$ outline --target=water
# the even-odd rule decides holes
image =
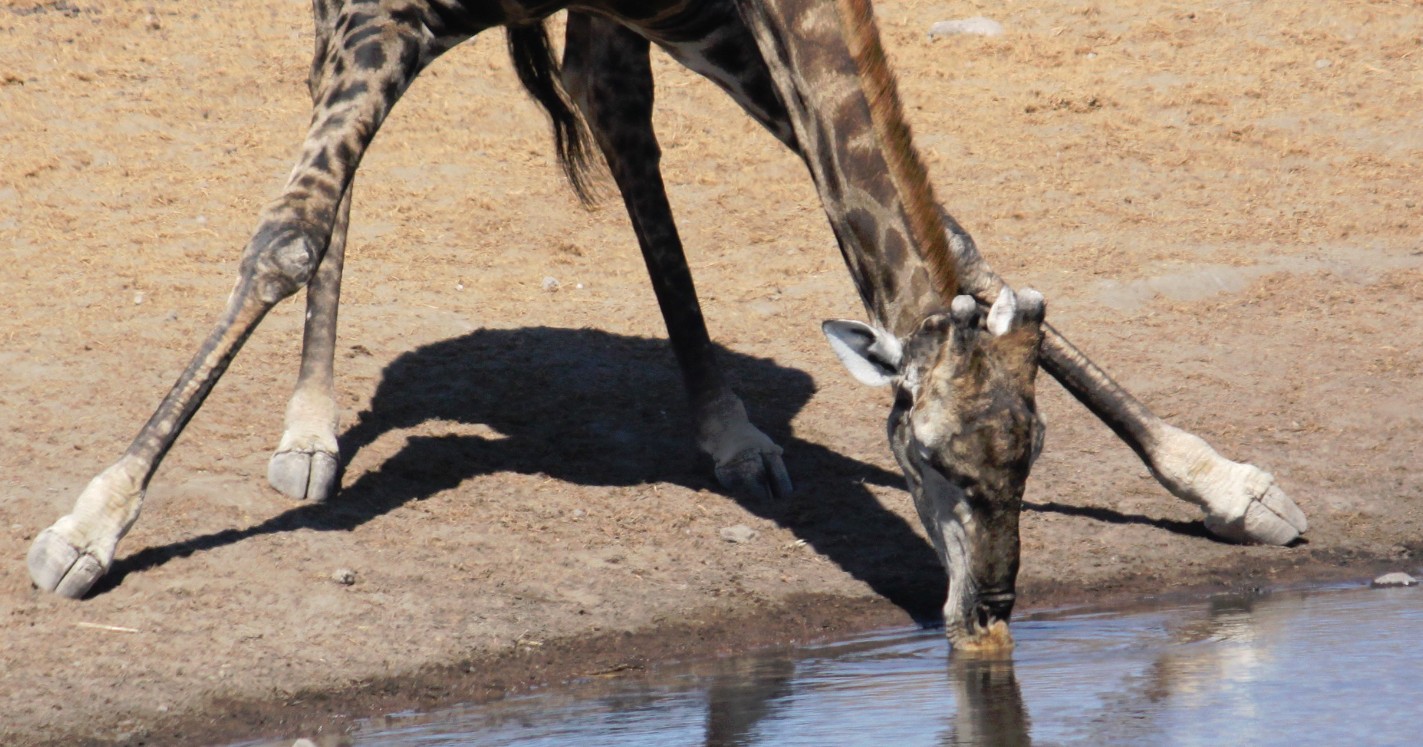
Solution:
[[[726,745],[825,746],[1130,744],[1135,745],[1402,745],[1423,743],[1423,591],[1416,589],[1334,589],[1285,592],[1111,612],[1059,611],[1029,616],[1014,624],[1017,647],[1010,661],[972,661],[950,655],[939,631],[890,631],[823,645],[697,664],[669,665],[644,676],[591,681],[483,705],[365,720],[341,745],[478,745],[482,747]]]

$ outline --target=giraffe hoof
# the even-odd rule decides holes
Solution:
[[[1286,545],[1295,540],[1308,529],[1307,519],[1294,502],[1271,480],[1258,495],[1251,496],[1249,504],[1242,515],[1234,519],[1225,519],[1215,514],[1208,514],[1204,522],[1208,530],[1224,539],[1247,544]]]
[[[336,454],[323,451],[277,451],[269,461],[268,480],[270,485],[283,494],[296,500],[324,501],[335,492],[339,477],[339,461]]]
[[[1308,523],[1304,514],[1276,483],[1271,474],[1251,464],[1235,462],[1222,456],[1201,438],[1171,426],[1163,425],[1157,434],[1160,456],[1153,459],[1152,471],[1166,488],[1176,496],[1201,506],[1207,514],[1203,522],[1209,531],[1222,539],[1242,543],[1277,545],[1288,545],[1308,530]]]
[[[108,569],[97,552],[65,537],[67,527],[63,519],[55,525],[42,531],[33,542],[27,557],[29,571],[33,582],[39,589],[73,599],[82,598],[104,574]]]
[[[734,492],[762,499],[786,499],[793,493],[793,487],[778,448],[773,452],[750,447],[716,466],[716,476],[723,487]]]

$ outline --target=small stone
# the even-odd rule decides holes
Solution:
[[[1400,572],[1393,572],[1375,578],[1370,585],[1375,588],[1402,587],[1408,587],[1417,585],[1419,583],[1417,579],[1406,573]]]
[[[145,301],[145,296],[143,292],[136,292],[133,296],[133,305],[140,305]]]
[[[1314,64],[1315,68],[1321,70],[1326,69],[1332,66],[1332,61],[1325,59],[1317,59]]]
[[[546,292],[555,292],[560,288],[560,284],[558,280],[550,275],[543,278],[541,285],[542,289]]]
[[[299,738],[290,747],[317,747],[317,745],[311,740],[304,738]]]
[[[756,538],[759,534],[757,531],[745,525],[735,525],[728,527],[722,528],[719,533],[720,537],[726,541],[739,544],[748,542]]]
[[[966,19],[942,21],[934,23],[930,28],[928,34],[931,39],[939,36],[962,35],[974,35],[990,37],[1002,35],[1004,31],[1003,26],[998,22],[981,16]]]
[[[340,585],[349,586],[354,584],[356,580],[356,574],[353,570],[346,568],[339,568],[331,576],[332,580]]]

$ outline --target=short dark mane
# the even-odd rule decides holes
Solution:
[[[858,70],[862,89],[867,99],[875,131],[908,217],[914,243],[920,252],[941,294],[948,300],[959,293],[958,274],[938,205],[924,165],[913,145],[910,129],[899,98],[894,75],[888,64],[874,17],[871,0],[837,0],[845,39]]]

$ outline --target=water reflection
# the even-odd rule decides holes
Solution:
[[[1029,721],[1011,657],[969,657],[948,655],[946,648],[940,647],[947,661],[946,678],[952,697],[941,699],[945,723],[939,743],[946,746],[990,745],[1020,747],[1032,744]],[[841,686],[827,677],[806,677],[789,657],[773,659],[742,659],[731,661],[723,672],[712,677],[706,688],[708,697],[705,742],[706,747],[744,747],[749,745],[786,743],[769,739],[756,726],[805,700],[804,692],[797,696],[797,681],[824,689]],[[867,698],[882,699],[886,715],[893,712],[895,700],[920,697],[943,691],[937,688],[918,689],[918,679],[910,677],[905,682],[915,682],[916,691],[897,694],[874,688]],[[872,731],[842,734],[840,739],[858,743],[876,743]]]
[[[1004,657],[987,658],[950,656],[948,679],[954,693],[955,708],[951,726],[941,741],[945,745],[960,747],[972,745],[1000,745],[1004,747],[1024,747],[1031,744],[1030,723],[1016,676],[1012,659]]]
[[[708,701],[705,741],[706,747],[736,747],[753,744],[752,736],[758,723],[774,713],[778,705],[784,702],[792,691],[791,682],[796,672],[795,662],[788,658],[762,660],[741,658],[730,661],[727,671],[715,676],[707,687]]]
[[[1038,730],[1040,739],[1046,733],[1071,741],[1087,736],[1113,743],[1169,743],[1179,740],[1204,718],[1213,723],[1232,720],[1243,730],[1261,715],[1250,684],[1262,679],[1278,645],[1290,640],[1290,631],[1280,625],[1299,613],[1301,598],[1295,595],[1220,595],[1195,608],[1149,609],[1106,623],[1095,641],[1083,640],[1090,661],[1104,663],[1104,682],[1113,683],[1095,698],[1095,708],[1083,711],[1080,716],[1057,719],[1048,729]],[[1279,604],[1286,614],[1272,614],[1271,609]],[[1036,671],[1039,664],[1033,656],[1029,661]],[[1101,622],[1097,615],[1087,619]]]
[[[1423,692],[1417,672],[1423,669],[1423,594],[1415,590],[1343,591],[1334,590],[1216,598],[1207,604],[1164,606],[1112,613],[1071,611],[1028,616],[1017,625],[1018,647],[1011,658],[987,659],[950,655],[940,632],[898,631],[762,656],[671,666],[636,678],[592,681],[540,694],[431,714],[368,720],[352,736],[352,745],[550,745],[867,745],[1248,744],[1255,745],[1416,744],[1416,734],[1408,720]]]

